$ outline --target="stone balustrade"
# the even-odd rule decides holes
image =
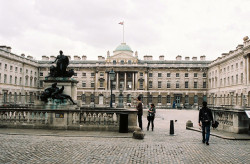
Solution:
[[[82,108],[78,110],[54,109],[56,110],[39,109],[39,107],[35,108],[37,109],[31,108],[0,108],[0,128],[23,128],[46,129],[58,129],[77,130],[100,131],[118,131],[120,123],[120,114],[124,113],[128,114],[128,130],[132,132],[137,126],[137,112],[134,110],[121,109],[111,108]]]

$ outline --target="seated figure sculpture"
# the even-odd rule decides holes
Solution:
[[[56,62],[56,68],[53,64],[50,68],[50,72],[49,77],[72,77],[74,74],[74,70],[72,69],[68,71],[66,71],[67,67],[69,64],[69,60],[67,56],[63,55],[63,51],[59,51],[60,55],[57,56],[55,60],[55,61],[51,62],[54,63]]]
[[[42,94],[40,98],[41,98],[41,101],[48,102],[48,98],[56,99],[60,99],[62,101],[65,99],[69,99],[75,106],[76,104],[69,95],[64,94],[62,93],[64,89],[64,87],[63,85],[61,89],[60,90],[57,86],[57,83],[53,83],[52,86],[53,87],[47,88],[46,88],[44,92]]]

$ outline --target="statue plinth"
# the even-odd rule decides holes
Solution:
[[[77,85],[78,81],[72,78],[68,77],[46,77],[44,81],[44,85],[46,89],[47,88],[50,87],[53,83],[57,83],[57,87],[61,88],[63,85],[64,87],[63,93],[68,95],[72,97],[71,98],[75,101],[77,100]]]

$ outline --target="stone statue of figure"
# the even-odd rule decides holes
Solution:
[[[69,64],[69,60],[67,56],[63,55],[63,51],[60,50],[59,53],[61,54],[57,56],[54,62],[51,63],[55,63],[56,61],[56,71],[58,76],[63,76],[61,77],[65,76],[66,78],[67,73],[66,69]]]
[[[64,87],[63,85],[61,89],[60,90],[57,86],[57,83],[53,83],[52,86],[53,87],[48,88],[47,87],[43,93],[42,92],[40,99],[41,97],[41,101],[48,102],[48,98],[57,99],[63,100],[65,99],[69,99],[75,106],[76,104],[69,95],[64,94],[62,93],[64,89]]]

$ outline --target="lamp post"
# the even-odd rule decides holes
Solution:
[[[113,68],[109,73],[110,79],[111,93],[110,107],[111,109],[112,107],[112,88],[113,84],[112,86],[113,81],[115,78],[115,71],[114,73]]]

